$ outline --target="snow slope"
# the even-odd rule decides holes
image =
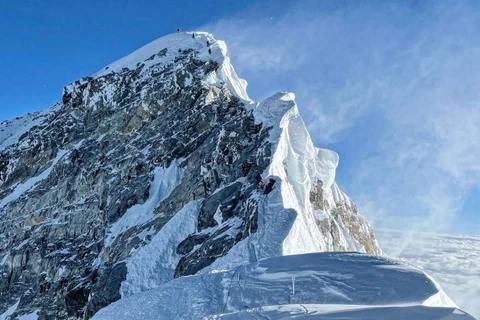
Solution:
[[[313,145],[312,141],[298,110],[293,93],[278,93],[260,104],[255,111],[255,117],[260,122],[264,122],[268,125],[273,125],[273,131],[270,138],[274,152],[272,162],[267,171],[266,175],[279,177],[281,181],[281,196],[285,207],[293,209],[297,212],[297,216],[283,244],[283,254],[290,254],[325,251],[328,249],[323,237],[316,225],[312,206],[309,200],[310,191],[313,184],[317,179],[323,181],[325,189],[329,189],[333,182],[335,174],[335,169],[338,163],[338,154],[327,150],[325,160],[326,166],[317,168],[317,159],[316,154],[317,150]],[[362,250],[359,245],[351,250]],[[311,239],[320,239],[316,243]]]
[[[19,300],[17,303],[13,305],[6,311],[2,314],[0,316],[0,320],[10,320],[10,316],[15,312],[20,302]],[[32,313],[23,315],[15,319],[20,320],[37,320],[38,318],[37,314],[39,310],[36,310]]]
[[[235,272],[208,273],[218,270],[246,270],[243,276],[258,273],[240,265],[279,256],[327,251],[355,251],[381,254],[371,228],[356,210],[355,205],[336,185],[335,178],[339,157],[335,152],[315,147],[297,107],[294,94],[280,92],[258,104],[250,100],[246,91],[247,83],[236,75],[230,61],[225,43],[214,39],[210,33],[195,32],[195,38],[189,33],[167,35],[114,62],[91,77],[86,77],[65,87],[63,104],[74,119],[82,114],[93,114],[105,105],[114,101],[112,112],[124,107],[127,115],[131,110],[121,100],[121,94],[114,98],[115,89],[123,86],[122,76],[135,73],[135,86],[145,80],[152,79],[181,92],[195,81],[197,85],[202,81],[207,94],[203,105],[198,105],[199,109],[213,106],[214,112],[218,101],[224,98],[231,99],[236,107],[242,107],[241,117],[248,118],[249,127],[259,128],[260,150],[253,148],[252,154],[238,153],[242,157],[253,157],[265,180],[271,177],[276,179],[275,189],[267,195],[254,189],[253,176],[231,175],[235,181],[226,180],[216,185],[214,194],[221,194],[222,189],[239,182],[244,190],[250,189],[248,195],[251,206],[245,208],[255,227],[238,232],[235,217],[223,225],[222,218],[218,213],[213,218],[234,241],[231,247],[212,231],[213,244],[206,242],[210,247],[223,249],[207,257],[195,271],[205,275],[171,281],[183,258],[189,258],[188,254],[176,250],[185,239],[199,231],[198,216],[203,199],[186,197],[160,228],[143,227],[158,217],[162,218],[163,212],[154,212],[161,202],[172,195],[181,199],[176,190],[188,195],[180,186],[188,183],[180,166],[181,159],[175,159],[168,168],[158,166],[157,158],[151,167],[153,175],[147,199],[128,208],[120,218],[106,228],[106,236],[93,264],[93,268],[108,268],[110,263],[125,263],[128,271],[125,280],[119,286],[123,302],[132,299],[146,291],[174,287],[182,280],[189,287],[189,281],[211,282],[211,286],[199,286],[205,291],[177,294],[177,299],[189,298],[205,308],[203,315],[242,311],[250,293],[258,299],[255,286],[237,302],[223,300],[222,295],[229,290],[226,285]],[[363,299],[342,291],[341,283],[325,284],[323,275],[316,274],[315,270],[306,272],[323,284],[325,292],[309,291],[301,300],[305,303],[332,303],[351,304],[356,301],[364,303]],[[249,303],[249,308],[298,302],[296,296],[290,301],[284,301],[288,278],[280,279],[282,290],[275,291],[279,284],[270,279],[256,279],[264,286],[272,285],[269,295],[272,299],[257,305]],[[148,91],[142,83],[133,104],[137,109],[131,119],[147,123],[153,119],[145,102]],[[143,247],[121,247],[127,249],[120,260],[109,260],[110,256],[119,257],[115,251],[116,245],[129,242],[121,237],[129,231],[141,242]],[[51,168],[22,185],[0,203],[5,205],[16,199],[50,172]],[[449,303],[441,293],[432,289],[430,304]],[[232,145],[245,147],[254,142],[245,140],[257,133],[251,128],[247,138]],[[195,73],[189,73],[188,66],[197,63],[199,58],[203,62]],[[154,74],[162,74],[161,69],[168,70],[168,80],[156,79]],[[18,133],[31,127],[29,123],[12,130]],[[276,263],[295,263],[285,258],[273,258]],[[169,308],[177,302],[166,299],[166,304],[157,308]],[[174,106],[154,96],[165,109]],[[192,250],[211,252],[197,243]],[[228,93],[226,88],[243,103],[248,112]],[[89,143],[87,137],[83,137],[74,147]],[[219,70],[213,71],[211,62],[219,62]],[[94,140],[100,143],[107,133],[102,133]],[[221,164],[215,163],[209,170],[218,170]],[[213,302],[207,299],[213,296],[219,298]],[[208,124],[216,127],[218,119]],[[148,154],[149,147],[139,149]],[[392,303],[398,303],[402,298],[397,297]],[[83,108],[75,108],[79,100]],[[305,277],[303,270],[297,276]],[[337,262],[335,268],[342,268]]]
[[[417,232],[413,233],[391,230],[379,229],[377,233],[381,246],[387,254],[423,268],[426,272],[434,277],[445,291],[456,303],[461,308],[476,317],[480,318],[480,272],[480,236],[470,236],[424,233]]]
[[[169,282],[155,289],[140,293],[114,303],[98,312],[93,319],[111,320],[136,319],[199,319],[203,317],[207,319],[280,319],[300,318],[308,315],[307,319],[318,315],[317,319],[475,319],[457,309],[454,304],[439,308],[422,306],[424,302],[434,295],[446,295],[421,271],[383,258],[357,253],[340,253],[336,252],[286,256],[266,259],[253,264],[243,265],[233,270],[179,278]],[[389,318],[395,314],[397,318]]]
[[[15,311],[17,308],[20,302],[19,300],[18,302],[8,308],[4,313],[0,315],[0,320],[6,320],[8,316],[12,315]]]
[[[174,248],[190,234],[196,231],[197,221],[197,214],[201,201],[192,201],[183,208],[169,221],[165,227],[160,230],[153,238],[150,243],[136,251],[128,261],[127,266],[128,270],[127,279],[122,283],[121,292],[122,297],[128,297],[134,294],[150,289],[155,288],[166,282],[170,281],[174,275],[175,268],[181,256],[176,253]]]
[[[281,200],[285,208],[295,209],[297,216],[283,244],[282,250],[283,254],[294,254],[335,250],[331,242],[328,242],[329,235],[322,232],[321,228],[316,227],[328,217],[340,232],[336,240],[336,245],[346,250],[365,252],[365,247],[359,243],[339,219],[334,219],[332,210],[345,201],[352,202],[338,187],[335,182],[336,169],[339,162],[338,154],[330,150],[315,147],[295,102],[295,97],[293,93],[278,93],[263,102],[255,109],[254,114],[257,121],[273,127],[272,133],[270,137],[273,155],[271,164],[263,175],[279,177],[281,184]],[[324,201],[324,209],[315,209],[310,197],[314,188],[314,186],[321,182]],[[363,234],[368,234],[370,226],[364,220],[361,226]],[[273,212],[276,208],[268,208]],[[373,246],[377,246],[375,241]]]

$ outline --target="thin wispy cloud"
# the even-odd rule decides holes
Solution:
[[[359,205],[365,215],[376,224],[384,226],[438,230],[452,230],[452,223],[461,212],[466,198],[473,188],[477,188],[480,180],[480,89],[480,33],[480,5],[471,1],[405,1],[375,3],[371,1],[301,1],[277,16],[265,17],[255,8],[205,27],[227,41],[234,65],[241,76],[249,80],[251,96],[258,101],[279,90],[295,92],[301,112],[317,145],[330,147],[342,154],[351,152],[360,156],[341,169],[350,171],[352,176],[340,182]],[[343,146],[344,141],[354,141],[360,133],[369,140]]]

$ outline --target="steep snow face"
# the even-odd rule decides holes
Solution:
[[[428,277],[419,270],[387,259],[356,253],[340,253],[336,252],[286,256],[261,260],[257,263],[239,266],[233,270],[180,278],[169,282],[155,289],[141,293],[114,303],[97,313],[93,319],[111,320],[136,319],[150,320],[157,319],[227,319],[290,319],[294,318],[309,319],[412,319],[420,320],[445,319],[457,319],[474,320],[474,318],[459,310],[454,305],[437,308],[423,305],[433,296],[438,295],[441,291]],[[393,313],[405,317],[392,317]]]
[[[283,243],[283,254],[290,254],[325,251],[327,250],[327,246],[314,220],[312,207],[309,200],[310,189],[315,178],[315,149],[306,130],[295,103],[293,94],[283,94],[279,93],[261,104],[256,111],[256,116],[268,125],[272,125],[276,128],[271,137],[273,153],[272,161],[266,173],[267,176],[274,176],[280,179],[278,186],[284,207],[294,209],[297,215],[292,227]]]
[[[160,285],[176,276],[194,274],[226,254],[236,244],[247,243],[248,236],[258,231],[258,201],[262,198],[254,183],[254,170],[264,171],[270,159],[270,154],[259,150],[269,150],[269,129],[255,123],[249,109],[252,104],[246,93],[246,82],[239,79],[230,63],[226,46],[207,33],[195,33],[195,38],[190,34],[175,34],[158,40],[103,69],[93,76],[80,79],[65,87],[61,103],[27,121],[28,116],[2,124],[8,134],[0,135],[6,149],[0,151],[0,272],[0,291],[8,291],[6,298],[0,300],[0,315],[9,309],[15,301],[21,300],[11,318],[30,315],[40,308],[39,317],[44,318],[52,314],[59,318],[90,317],[101,308],[116,300]],[[244,159],[256,159],[251,174],[244,178],[241,167]],[[248,258],[234,263],[256,260]],[[289,229],[279,225],[280,231]]]

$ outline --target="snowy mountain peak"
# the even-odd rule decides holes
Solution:
[[[212,34],[205,32],[190,32],[188,33],[180,33],[170,34],[157,39],[147,44],[124,57],[106,66],[93,75],[93,77],[100,77],[112,72],[118,72],[125,68],[132,69],[136,69],[139,63],[145,63],[147,67],[154,64],[156,60],[160,60],[164,62],[169,62],[174,60],[178,53],[187,50],[193,50],[200,53],[196,56],[203,61],[210,61],[212,56],[208,54],[207,40],[211,43],[212,53],[217,61],[222,62],[226,54],[226,46],[217,44]],[[195,38],[192,38],[192,34],[195,34]]]
[[[216,40],[211,33],[200,31],[170,34],[153,41],[130,54],[112,63],[98,71],[93,77],[97,78],[113,72],[118,72],[125,68],[133,70],[140,66],[144,69],[157,64],[167,65],[174,62],[179,52],[195,53],[195,58],[205,62],[209,61],[218,62],[218,72],[206,74],[203,80],[210,84],[217,85],[225,84],[233,94],[245,101],[250,101],[246,91],[247,83],[245,80],[239,78],[230,62],[228,55],[228,50],[225,42],[220,40]],[[178,65],[176,69],[182,69],[183,65]]]
[[[12,318],[39,310],[39,319],[88,319],[111,303],[169,283],[175,278],[237,268],[246,263],[255,263],[264,258],[325,251],[354,251],[382,255],[371,226],[362,218],[353,202],[334,182],[339,156],[332,151],[315,147],[300,114],[293,93],[278,93],[260,103],[251,102],[246,92],[247,83],[238,77],[230,62],[225,43],[204,32],[168,34],[104,68],[91,77],[85,77],[65,87],[61,102],[31,121],[5,122],[3,129],[13,128],[11,138],[0,134],[0,142],[5,149],[0,152],[0,267],[5,275],[0,278],[0,286],[7,294],[0,297],[0,312],[9,312]]]
[[[142,89],[141,84],[148,81],[153,77],[158,79],[158,75],[163,74],[168,70],[175,76],[164,82],[163,86],[168,86],[170,90],[180,90],[201,83],[214,86],[220,89],[224,88],[246,104],[252,103],[246,91],[247,82],[239,78],[230,62],[225,42],[217,40],[210,34],[205,32],[189,32],[168,35],[151,42],[143,47],[103,68],[91,77],[84,77],[66,86],[63,91],[63,103],[68,109],[83,102],[86,107],[90,107],[94,109],[101,108],[106,104],[110,104],[114,98],[118,100],[118,87],[112,85],[112,78],[118,84],[131,85],[134,80],[139,92],[135,92],[143,98],[150,93]]]

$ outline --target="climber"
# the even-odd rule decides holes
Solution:
[[[206,41],[207,47],[210,47],[210,42],[208,40]]]
[[[271,178],[270,178],[268,183],[265,188],[264,194],[267,194],[271,192],[273,188],[273,186],[275,183],[275,179]]]
[[[216,62],[215,61],[213,70],[216,72],[218,70],[219,66],[218,62]]]
[[[180,33],[181,32],[180,28],[177,28],[177,33]]]
[[[210,54],[212,53],[212,52],[210,48],[208,50],[209,55]]]
[[[255,178],[256,180],[256,188],[259,189],[261,185],[262,181],[262,177],[260,173],[258,171],[257,174]]]
[[[248,161],[249,160],[244,160],[246,161],[242,164],[243,176],[247,176],[248,173],[250,169],[251,165]]]
[[[192,33],[192,38],[195,39],[195,35],[196,34]]]

